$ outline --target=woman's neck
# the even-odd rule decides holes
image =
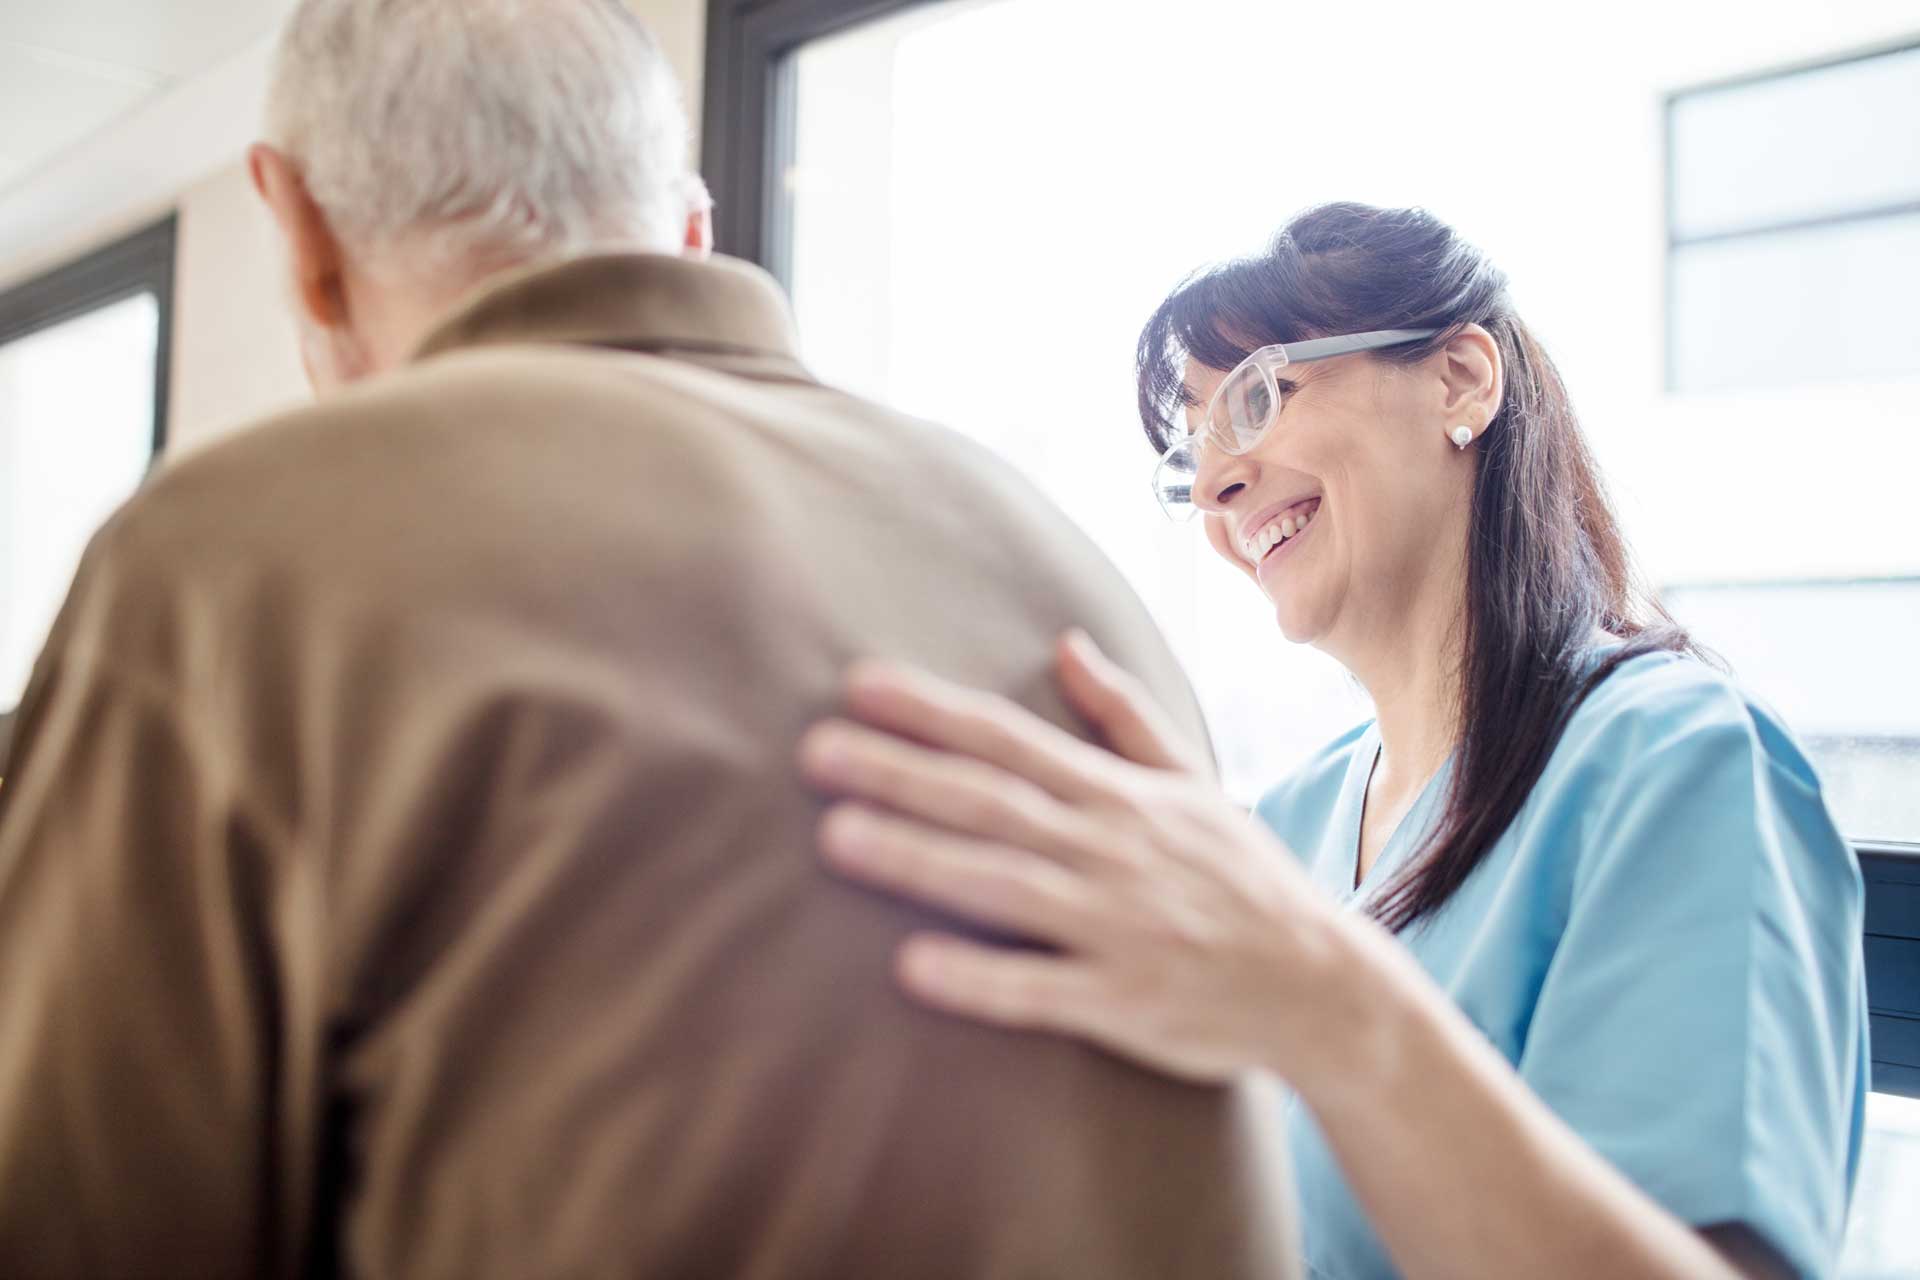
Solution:
[[[1400,663],[1368,675],[1355,671],[1375,703],[1381,751],[1375,777],[1382,795],[1393,798],[1421,788],[1454,751],[1459,731],[1459,654],[1457,646],[1438,650],[1405,652]]]
[[[1377,794],[1390,799],[1418,791],[1455,750],[1460,731],[1460,688],[1465,656],[1464,573],[1449,582],[1440,574],[1425,579],[1425,590],[1416,590],[1399,599],[1397,608],[1357,629],[1364,639],[1335,654],[1364,687],[1374,703],[1382,751],[1374,776]]]
[[[1374,772],[1372,794],[1390,800],[1407,798],[1422,788],[1454,752],[1464,729],[1461,685],[1465,669],[1465,615],[1462,597],[1439,593],[1439,598],[1420,602],[1366,628],[1367,634],[1389,640],[1372,646],[1356,646],[1335,655],[1368,691],[1374,705],[1382,752]],[[1618,643],[1620,638],[1596,627],[1589,638],[1594,647]]]

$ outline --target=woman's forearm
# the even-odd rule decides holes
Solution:
[[[1383,933],[1358,925],[1342,948],[1356,1020],[1335,1039],[1346,1045],[1342,1056],[1293,1079],[1394,1262],[1410,1277],[1483,1277],[1489,1275],[1732,1277],[1742,1275],[1694,1230],[1642,1193],[1556,1117],[1413,961]]]
[[[916,937],[901,957],[900,978],[913,995],[942,1010],[1006,1026],[1071,1034],[1188,1081],[1217,1082],[1263,1067],[1291,1083],[1316,1115],[1374,1227],[1403,1270],[1416,1277],[1739,1276],[1701,1235],[1642,1194],[1547,1109],[1392,936],[1322,895],[1291,852],[1223,800],[1212,784],[1158,767],[1118,766],[1024,711],[916,673],[869,665],[849,680],[849,705],[872,725],[829,721],[810,732],[800,755],[810,781],[840,798],[821,824],[822,852],[836,869],[862,882],[1052,944],[1056,951],[1004,950],[960,937]],[[1098,699],[1075,698],[1092,723],[1105,724]]]

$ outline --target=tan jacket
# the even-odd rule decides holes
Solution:
[[[29,689],[0,806],[0,1276],[708,1277],[1249,1277],[1293,1274],[1282,1124],[1258,1093],[1181,1086],[1074,1043],[971,1026],[909,1006],[889,980],[889,953],[921,914],[824,874],[812,845],[818,802],[799,785],[791,756],[803,726],[835,706],[842,667],[858,654],[892,655],[1011,695],[1065,724],[1047,669],[1050,638],[1082,623],[1197,735],[1203,727],[1179,671],[1139,605],[1088,539],[980,448],[812,381],[797,362],[783,300],[754,268],[635,256],[584,260],[500,282],[447,321],[411,367],[166,468],[94,541]]]

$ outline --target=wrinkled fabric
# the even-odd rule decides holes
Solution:
[[[838,708],[844,667],[859,655],[894,657],[1005,695],[1068,727],[1050,667],[1056,633],[1083,624],[1195,734],[1204,732],[1190,690],[1138,602],[1092,543],[984,449],[814,382],[795,358],[786,306],[767,276],[742,264],[613,255],[502,280],[450,317],[415,365],[170,464],[94,540],[27,695],[0,805],[0,1276],[30,1277],[966,1277],[1290,1277],[1296,1270],[1282,1118],[1252,1090],[1189,1088],[1064,1039],[998,1032],[909,1005],[891,979],[894,948],[930,915],[827,876],[813,842],[821,804],[798,783],[794,746],[807,725]]]

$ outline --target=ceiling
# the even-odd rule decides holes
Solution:
[[[152,97],[208,71],[271,31],[291,6],[291,0],[0,0],[0,193],[18,184],[66,151]]]

